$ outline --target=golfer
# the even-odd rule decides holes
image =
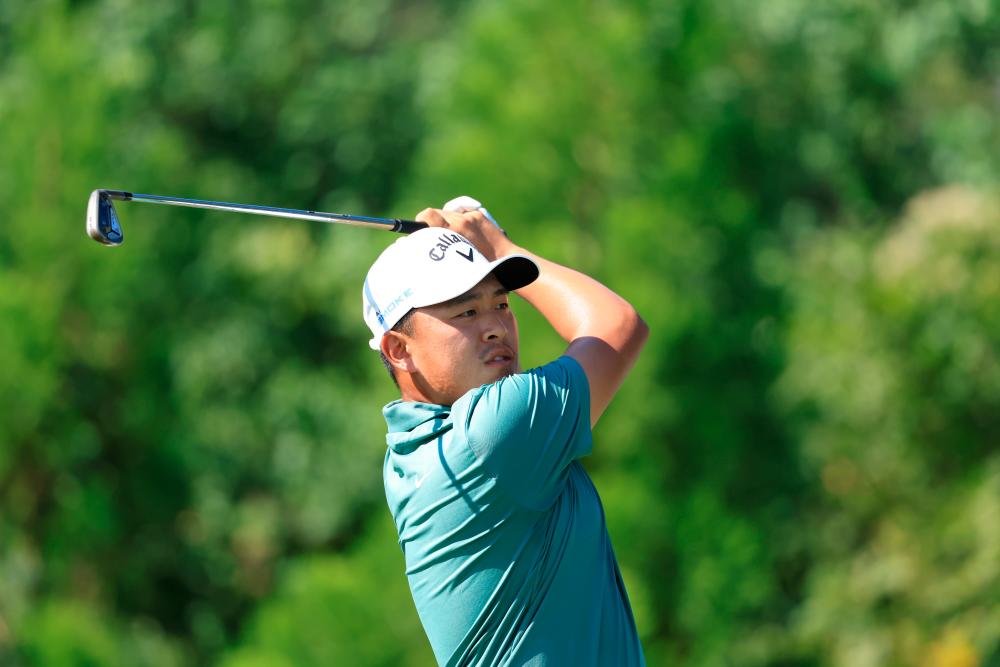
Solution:
[[[373,335],[369,345],[380,353],[402,396],[383,408],[388,429],[384,476],[385,493],[398,533],[413,602],[440,665],[594,667],[628,667],[645,663],[630,605],[610,540],[599,496],[579,460],[592,450],[592,430],[632,367],[648,335],[647,327],[629,303],[595,280],[515,246],[476,201],[466,197],[416,216],[430,227],[396,241],[372,264],[363,289],[364,318]],[[569,345],[559,359],[527,371],[520,370],[517,322],[508,302],[513,290],[540,312]]]

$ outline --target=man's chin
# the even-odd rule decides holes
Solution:
[[[491,368],[489,374],[483,381],[484,384],[490,384],[520,372],[519,363],[515,360],[500,367]]]
[[[515,362],[509,365],[504,367],[499,373],[497,377],[497,380],[519,373],[519,367]]]

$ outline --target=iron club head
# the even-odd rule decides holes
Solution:
[[[86,223],[88,235],[97,242],[109,246],[119,246],[123,241],[123,235],[115,209],[112,202],[112,196],[129,194],[105,190],[94,190],[91,194],[88,202]],[[128,199],[120,196],[115,198]]]

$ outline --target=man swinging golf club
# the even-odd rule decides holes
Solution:
[[[627,594],[608,535],[600,498],[578,459],[591,453],[591,431],[635,362],[649,331],[631,304],[600,283],[580,273],[541,258],[513,244],[474,199],[462,197],[439,209],[425,209],[416,219],[430,226],[395,242],[372,264],[363,289],[364,318],[374,335],[369,344],[380,353],[402,396],[384,407],[388,448],[383,471],[387,500],[396,526],[415,607],[440,665],[523,665],[581,667],[626,667],[645,664]],[[509,291],[516,291],[544,316],[569,345],[561,358],[523,373],[518,366],[518,327],[508,302]]]

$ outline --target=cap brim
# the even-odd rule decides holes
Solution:
[[[538,278],[540,271],[538,265],[531,259],[524,255],[515,254],[504,257],[491,263],[491,271],[505,289],[512,291],[526,286]]]

